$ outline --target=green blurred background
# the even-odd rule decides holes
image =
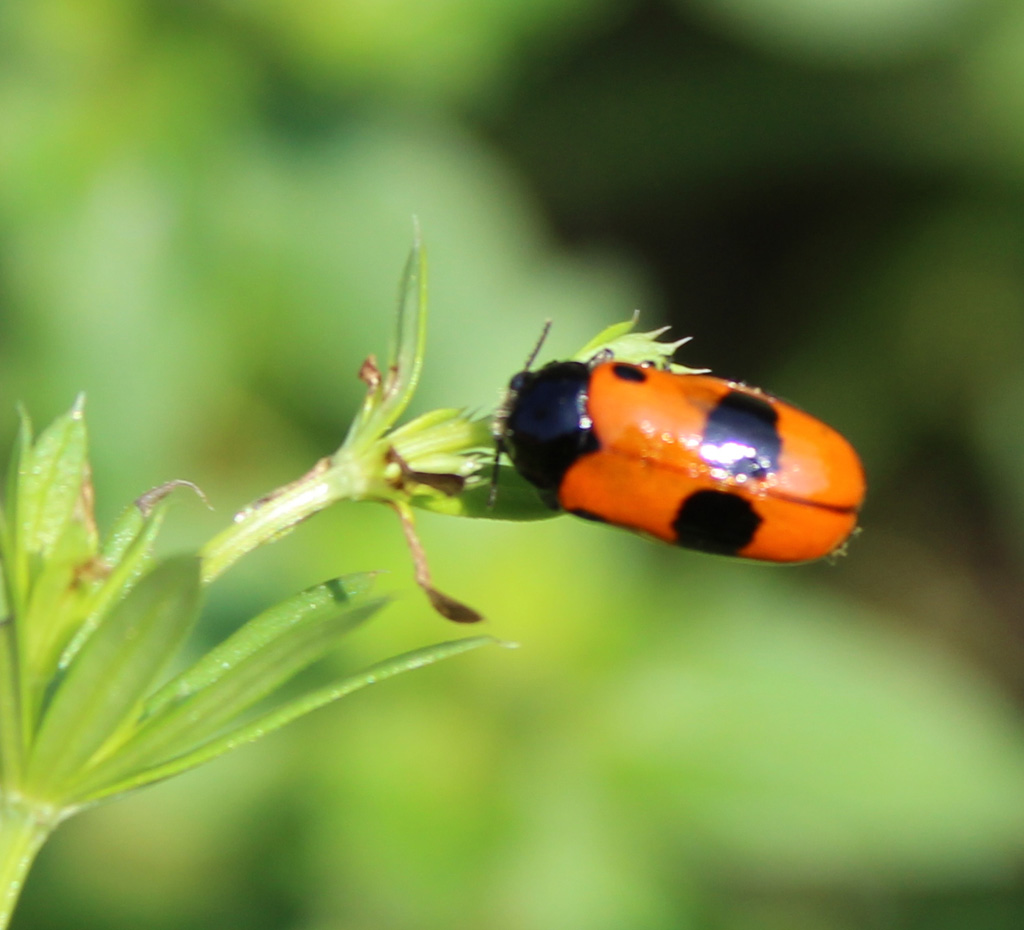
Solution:
[[[642,324],[696,337],[679,360],[766,387],[834,423],[863,451],[871,488],[861,533],[841,562],[780,570],[677,551],[571,518],[515,526],[423,515],[420,524],[439,586],[486,612],[491,633],[523,644],[519,651],[485,650],[368,690],[201,771],[71,821],[44,851],[23,898],[19,927],[561,930],[984,930],[1024,925],[1024,3],[1007,0],[356,0],[4,0],[0,6],[0,434],[8,446],[18,399],[43,423],[86,390],[100,515],[106,521],[140,491],[176,476],[202,484],[217,511],[182,497],[168,532],[168,549],[201,543],[246,502],[293,478],[337,444],[359,400],[358,363],[385,346],[414,213],[425,228],[432,283],[428,359],[416,411],[451,405],[490,410],[549,315],[555,322],[547,357],[570,354],[601,328],[642,308]],[[382,567],[399,602],[350,641],[345,667],[454,635],[416,590],[397,523],[384,507],[339,506],[246,560],[215,587],[203,631],[211,641],[291,590],[342,572]]]

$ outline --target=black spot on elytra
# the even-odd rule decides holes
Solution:
[[[621,380],[642,383],[647,380],[647,375],[643,370],[634,366],[619,363],[613,366],[613,374]]]
[[[673,524],[677,537],[677,545],[715,554],[734,555],[748,545],[753,539],[762,521],[749,501],[742,497],[721,491],[706,490],[694,493],[684,501]]]
[[[702,456],[713,466],[723,468],[732,476],[763,478],[778,471],[781,440],[777,428],[778,413],[770,401],[735,389],[724,396],[709,415],[702,443]]]

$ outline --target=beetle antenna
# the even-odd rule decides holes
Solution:
[[[552,325],[552,321],[549,317],[544,323],[541,334],[536,344],[531,352],[528,356],[525,364],[523,370],[529,370],[540,351],[550,331]]]

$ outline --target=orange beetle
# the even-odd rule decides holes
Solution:
[[[861,461],[848,441],[826,424],[762,391],[706,375],[675,373],[652,366],[628,364],[599,356],[590,363],[556,361],[534,372],[522,371],[512,379],[506,407],[495,426],[499,447],[550,506],[696,550],[774,562],[801,562],[825,557],[839,550],[854,530],[866,490]]]

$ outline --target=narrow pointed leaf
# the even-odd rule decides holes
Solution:
[[[177,489],[187,488],[194,492],[205,504],[209,505],[204,492],[195,483],[182,479],[173,479],[151,489],[140,496],[122,512],[104,541],[100,556],[108,566],[115,566],[125,558],[129,549],[153,524],[155,519],[158,526],[166,512],[169,499]]]
[[[23,597],[27,596],[28,578],[28,559],[18,531],[19,521],[19,488],[24,464],[31,455],[32,437],[32,426],[26,411],[19,406],[19,429],[11,456],[6,480],[4,533],[0,541],[0,558],[5,564],[5,585],[10,609],[16,613],[20,612]]]
[[[109,565],[114,565],[118,563],[135,540],[141,535],[143,530],[149,521],[136,504],[132,503],[121,512],[104,541],[100,553],[101,558]]]
[[[501,645],[501,641],[489,636],[479,636],[441,643],[409,652],[373,665],[353,675],[343,677],[334,683],[314,690],[279,707],[177,758],[119,782],[77,794],[73,801],[83,805],[137,789],[196,767],[240,746],[253,741],[312,711],[370,685],[380,682],[404,672],[414,670],[489,644]]]
[[[580,357],[586,359],[592,358],[601,347],[630,333],[635,327],[638,321],[638,312],[635,312],[631,319],[610,325],[600,332],[576,353]]]
[[[32,436],[31,425],[26,412],[19,407],[19,430],[11,456],[6,481],[3,521],[0,525],[0,635],[0,784],[11,785],[19,782],[23,761],[24,740],[22,682],[19,670],[20,647],[15,619],[27,586],[27,560],[20,549],[16,532],[17,518],[17,495],[21,461],[31,447]]]
[[[164,562],[147,575],[101,624],[85,644],[59,684],[42,721],[29,766],[29,774],[38,796],[60,801],[62,788],[112,736],[138,717],[144,696],[169,660],[178,651],[199,610],[199,563],[195,557],[177,557]]]
[[[25,409],[19,405],[18,410],[19,419],[17,436],[10,456],[6,478],[5,491],[6,512],[9,519],[14,521],[16,514],[16,507],[23,468],[25,463],[30,455],[33,441],[33,431],[30,417]]]
[[[387,437],[389,441],[411,469],[421,471],[432,471],[425,463],[431,457],[446,456],[453,465],[452,471],[465,475],[471,474],[477,467],[477,460],[466,455],[471,450],[476,450],[487,460],[493,459],[493,444],[491,417],[473,417],[464,410],[448,408],[431,411],[392,430]]]
[[[38,438],[29,456],[23,458],[19,470],[17,503],[18,521],[17,530],[24,552],[47,554],[56,544],[79,504],[82,488],[87,472],[87,439],[83,408],[83,398],[79,397],[69,412],[55,420]]]
[[[427,304],[427,272],[426,255],[417,223],[414,234],[414,241],[402,277],[395,333],[390,352],[390,367],[395,373],[395,380],[391,394],[385,401],[383,429],[391,426],[406,408],[417,387],[422,368],[425,347]]]
[[[345,677],[333,684],[318,688],[303,696],[289,702],[235,733],[236,738],[240,735],[250,733],[262,734],[273,731],[302,716],[365,687],[394,677],[402,673],[419,669],[487,645],[504,645],[494,636],[485,635],[443,642],[407,652],[374,664],[354,674]]]
[[[104,542],[100,555],[100,564],[108,573],[90,586],[90,598],[85,619],[61,656],[60,668],[66,668],[103,617],[117,601],[123,598],[150,566],[154,544],[164,521],[169,506],[168,498],[177,488],[190,487],[205,501],[205,497],[199,488],[190,482],[178,479],[164,484],[144,494],[122,512]]]
[[[123,517],[114,529],[119,531],[115,543],[106,545],[102,563],[109,567],[109,573],[90,589],[81,622],[70,641],[65,643],[58,662],[58,667],[65,670],[102,620],[118,601],[124,598],[150,565],[153,546],[166,514],[166,506],[162,504],[156,507],[144,518],[134,505],[129,509],[138,514],[138,521]]]
[[[209,651],[191,667],[172,679],[146,702],[145,718],[153,717],[171,704],[178,703],[219,680],[255,653],[265,649],[298,625],[318,622],[330,618],[351,607],[370,590],[376,577],[376,573],[355,573],[316,585],[289,598],[251,619],[220,644]]]
[[[92,561],[92,549],[87,529],[77,520],[66,525],[49,556],[39,562],[38,574],[33,583],[28,603],[19,621],[19,629],[23,640],[22,657],[29,680],[35,683],[33,706],[37,705],[43,689],[56,671],[59,656],[83,618],[89,593],[84,583],[80,583],[80,572]]]
[[[439,408],[429,411],[414,418],[395,428],[390,434],[391,440],[399,440],[407,435],[425,431],[451,421],[467,420],[469,416],[464,408],[456,408]],[[488,425],[482,434],[482,439],[486,442],[490,442],[490,418],[486,418],[482,421]]]
[[[374,439],[393,425],[408,405],[418,383],[422,366],[426,331],[427,303],[426,257],[417,225],[413,245],[404,268],[400,287],[397,320],[387,365],[381,373],[382,381],[379,391],[370,392],[350,430],[346,445],[356,437]]]
[[[386,599],[376,599],[357,606],[325,604],[314,610],[306,619],[242,659],[223,675],[184,699],[168,705],[159,713],[146,719],[134,735],[82,779],[82,791],[94,790],[101,785],[119,781],[136,772],[152,768],[191,751],[212,739],[270,694],[339,645],[341,638],[370,617],[386,603]]]

